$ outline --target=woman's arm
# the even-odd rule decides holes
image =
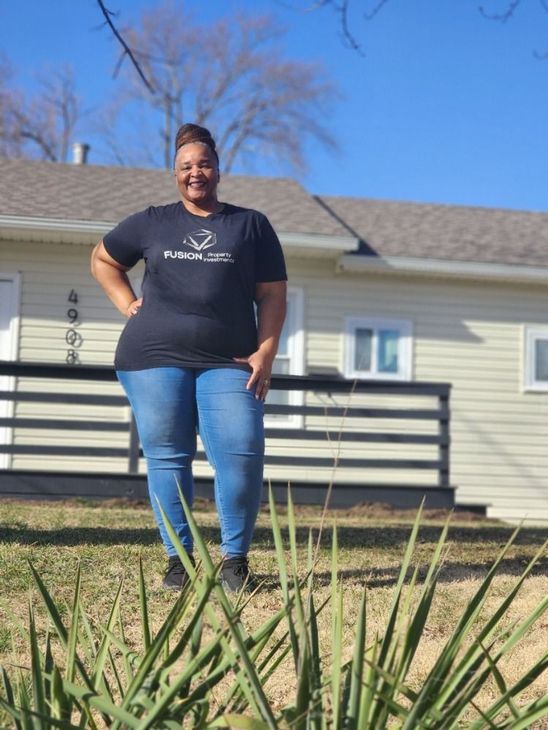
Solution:
[[[123,315],[129,317],[136,314],[142,303],[142,299],[137,299],[126,273],[130,269],[121,265],[109,255],[102,241],[93,248],[91,259],[91,273],[101,286],[111,301]]]
[[[286,281],[257,283],[255,291],[255,299],[257,306],[258,332],[258,350],[246,358],[235,358],[239,362],[245,362],[253,369],[247,385],[248,390],[256,384],[256,397],[264,400],[268,390],[274,360],[278,348],[279,340],[286,314],[286,306],[287,286]]]

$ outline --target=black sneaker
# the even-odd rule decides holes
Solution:
[[[164,576],[162,584],[165,589],[173,591],[180,591],[189,582],[189,576],[178,556],[170,556],[169,558],[168,567]],[[190,559],[193,565],[195,564],[194,557],[190,555]]]
[[[237,556],[230,558],[225,558],[221,564],[220,575],[221,585],[227,593],[239,593],[243,591],[251,593],[257,588],[258,584],[249,567],[247,556]]]

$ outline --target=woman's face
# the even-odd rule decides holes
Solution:
[[[177,186],[186,206],[190,208],[194,207],[202,210],[215,205],[217,201],[217,187],[219,180],[218,168],[214,153],[207,145],[196,143],[189,143],[179,149],[175,159],[175,175]]]

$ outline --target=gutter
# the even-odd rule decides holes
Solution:
[[[319,250],[333,254],[346,253],[359,250],[359,238],[350,236],[298,233],[286,233],[280,232],[278,235],[283,246],[287,249],[294,249],[297,251],[315,253]]]
[[[548,283],[548,266],[529,266],[513,264],[484,263],[424,258],[400,257],[391,256],[385,257],[379,257],[368,255],[342,255],[338,260],[336,269],[337,273],[346,274],[372,273],[379,274],[405,274],[420,277],[425,277],[481,280]]]
[[[104,221],[90,221],[43,217],[27,217],[4,215],[0,215],[0,239],[8,239],[49,242],[94,243],[100,240],[103,235],[115,226],[118,222]],[[310,256],[320,252],[330,254],[334,256],[344,252],[358,251],[359,239],[351,236],[284,232],[279,234],[280,240],[288,253],[302,254]]]
[[[111,230],[117,224],[107,221],[93,221],[67,220],[63,218],[30,218],[13,215],[0,215],[0,238],[8,238],[7,234],[12,232],[18,234],[17,238],[23,238],[20,234],[26,232],[35,233],[74,233],[78,234],[87,233],[92,233],[99,236]]]

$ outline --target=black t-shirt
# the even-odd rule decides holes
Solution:
[[[145,261],[145,272],[142,285],[143,304],[138,313],[129,319],[123,331],[116,351],[115,366],[117,370],[134,370],[165,366],[196,367],[237,366],[232,358],[248,356],[258,348],[254,304],[255,284],[261,282],[283,281],[287,278],[281,245],[267,218],[259,212],[225,204],[220,212],[204,217],[192,215],[179,202],[164,206],[152,207],[128,217],[104,237],[104,246],[111,257],[124,266],[133,267],[142,257]]]

